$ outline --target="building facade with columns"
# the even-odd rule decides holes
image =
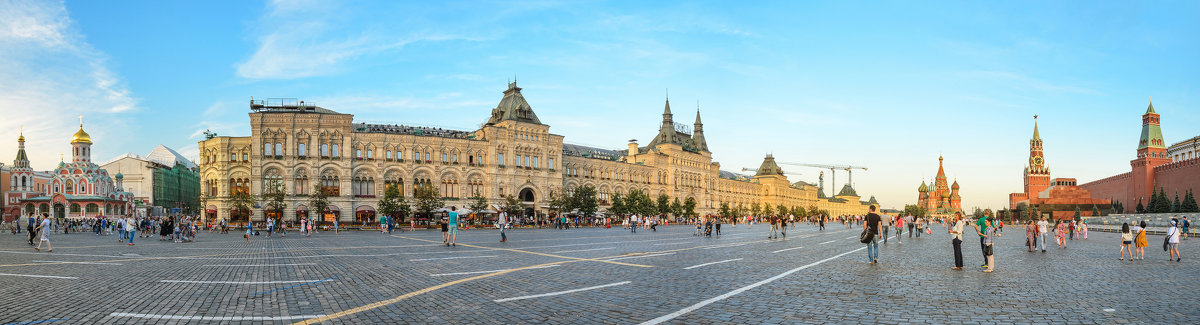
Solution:
[[[411,198],[417,186],[432,186],[438,189],[449,206],[465,206],[476,193],[495,205],[506,195],[516,196],[526,207],[525,216],[547,213],[550,193],[569,193],[579,186],[594,186],[602,209],[610,205],[611,195],[638,189],[652,196],[666,195],[672,198],[696,200],[698,214],[716,213],[722,204],[749,206],[753,203],[791,206],[817,207],[836,215],[864,214],[875,199],[864,203],[849,185],[835,197],[824,197],[818,187],[801,182],[790,183],[768,155],[763,166],[774,165],[773,169],[748,177],[720,170],[707,145],[698,111],[692,128],[675,123],[668,101],[665,105],[662,123],[655,138],[643,147],[632,141],[623,151],[564,144],[564,137],[550,132],[550,126],[541,122],[515,82],[510,83],[486,122],[478,130],[466,131],[399,125],[355,123],[352,115],[300,102],[251,101],[251,135],[247,137],[216,136],[199,142],[202,203],[207,219],[261,220],[269,213],[290,221],[300,216],[334,218],[343,222],[372,221],[386,187],[398,186],[404,196]],[[243,192],[258,196],[277,180],[286,190],[285,211],[265,211],[258,206],[250,211],[234,211],[230,195]],[[320,213],[308,210],[308,195],[318,190],[329,194],[330,208]]]

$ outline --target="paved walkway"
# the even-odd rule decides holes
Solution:
[[[35,252],[17,236],[0,234],[0,314],[0,324],[12,322],[71,323],[287,323],[309,321],[355,324],[364,322],[474,324],[517,323],[670,323],[693,324],[801,323],[1200,323],[1196,293],[1200,286],[1200,256],[1188,240],[1180,247],[1186,258],[1181,262],[1168,262],[1162,249],[1148,247],[1144,262],[1118,261],[1118,235],[1093,231],[1090,241],[1072,241],[1067,249],[1052,248],[1046,253],[1026,253],[1021,232],[999,239],[996,272],[982,274],[978,240],[969,238],[963,247],[969,270],[952,272],[949,239],[941,226],[933,234],[884,243],[879,265],[866,264],[864,246],[856,241],[859,230],[834,226],[822,232],[806,224],[789,230],[787,239],[767,240],[766,225],[727,227],[720,238],[693,237],[689,226],[674,226],[632,234],[622,229],[513,230],[504,244],[495,230],[462,231],[458,247],[444,247],[437,232],[398,232],[390,236],[374,232],[320,233],[312,237],[256,238],[247,246],[239,235],[201,233],[198,243],[179,244],[138,239],[132,247],[117,243],[115,237],[82,234],[54,235],[54,253]]]

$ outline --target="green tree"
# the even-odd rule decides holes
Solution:
[[[1140,198],[1136,207],[1136,213],[1144,213],[1145,211],[1144,207],[1141,200]]]
[[[1081,211],[1078,205],[1076,205],[1074,213],[1074,220],[1076,221],[1080,221],[1081,219]]]
[[[567,196],[563,193],[551,190],[548,201],[548,205],[551,210],[558,213],[563,213],[573,209],[572,204],[572,197]]]
[[[502,203],[504,211],[512,218],[523,216],[525,207],[524,206],[517,197],[507,194],[501,197],[503,201]]]
[[[785,215],[790,214],[791,211],[784,204],[781,204],[777,205],[776,210],[780,215]]]
[[[676,217],[680,216],[684,214],[684,209],[683,205],[678,197],[675,197],[670,207],[671,213]]]
[[[576,189],[571,199],[573,207],[581,214],[585,217],[593,217],[598,209],[598,204],[596,196],[596,191],[594,187],[590,185],[585,185]]]
[[[310,221],[324,222],[324,215],[329,206],[328,193],[324,191],[319,184],[315,184],[313,194],[309,196],[309,203],[310,213],[316,213],[316,217],[310,216]]]
[[[233,210],[249,215],[252,210],[251,209],[255,203],[255,197],[247,192],[238,191],[229,197],[230,199]]]
[[[666,194],[660,194],[657,199],[657,208],[654,214],[664,215],[671,212],[670,199]]]
[[[727,217],[731,216],[731,209],[728,203],[724,202],[723,201],[720,205],[719,210],[719,214],[723,217]]]
[[[282,218],[283,212],[287,207],[285,202],[286,194],[284,185],[282,181],[272,180],[265,187],[266,191],[261,195],[261,199],[269,210],[275,212]]]
[[[741,203],[740,202],[732,212],[735,217],[741,218],[745,216],[747,210],[746,209],[744,204]]]
[[[415,210],[419,215],[423,215],[431,221],[435,220],[434,211],[444,207],[445,203],[444,199],[433,186],[426,184],[415,187],[414,194]]]
[[[470,199],[469,197],[469,203],[468,207],[471,211],[472,219],[474,222],[482,214],[479,212],[488,208],[488,204],[487,199],[482,196],[477,190]]]
[[[798,205],[792,207],[792,214],[797,216],[797,218],[807,218],[808,216],[808,212],[806,211],[804,207]]]
[[[1093,205],[1092,210],[1092,215],[1093,217],[1097,217],[1101,215],[1100,210],[1099,210],[1097,205]]]
[[[807,212],[810,216],[815,215],[824,215],[828,215],[824,213],[815,205],[811,205],[807,208]]]
[[[378,203],[380,213],[384,216],[392,218],[397,218],[400,210],[400,204],[399,202],[402,198],[398,189],[397,186],[387,186],[383,196]]]
[[[773,206],[769,204],[764,204],[763,207],[762,212],[764,216],[773,216],[775,211],[774,210]]]
[[[696,200],[694,198],[688,197],[683,204],[682,212],[685,216],[692,217],[696,216],[695,208],[697,204]]]
[[[757,202],[755,202],[750,205],[748,212],[752,215],[750,216],[756,217],[762,212],[762,208],[760,204]]]
[[[1200,207],[1198,207],[1197,202],[1194,196],[1192,189],[1189,188],[1185,193],[1185,196],[1181,208],[1182,212],[1189,213],[1193,213],[1200,212]]]
[[[1171,212],[1176,213],[1182,212],[1180,211],[1181,203],[1180,198],[1177,191],[1176,191],[1174,200],[1172,204],[1172,208]]]
[[[624,201],[624,196],[618,192],[614,192],[611,197],[611,204],[608,210],[608,213],[620,216],[625,214],[626,209]]]

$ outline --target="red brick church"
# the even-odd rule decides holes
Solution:
[[[1010,194],[1010,209],[1025,213],[1031,209],[1036,208],[1042,215],[1049,214],[1055,219],[1072,219],[1076,210],[1080,211],[1081,216],[1091,216],[1094,209],[1109,209],[1111,205],[1110,199],[1096,199],[1088,190],[1076,185],[1076,178],[1056,178],[1052,179],[1044,157],[1043,146],[1043,141],[1040,137],[1037,124],[1037,115],[1034,119],[1035,124],[1032,138],[1030,142],[1030,153],[1028,163],[1024,171],[1024,192]]]
[[[1200,183],[1200,159],[1191,159],[1172,162],[1167,152],[1167,147],[1163,137],[1160,125],[1160,115],[1156,113],[1151,102],[1146,111],[1142,116],[1142,129],[1136,152],[1136,158],[1130,161],[1131,171],[1080,185],[1094,196],[1114,199],[1122,203],[1126,213],[1133,213],[1138,201],[1147,204],[1151,195],[1155,189],[1162,188],[1171,198],[1178,192],[1181,196],[1186,190],[1196,188]]]

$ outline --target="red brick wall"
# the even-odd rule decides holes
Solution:
[[[1200,159],[1191,159],[1183,161],[1157,166],[1154,173],[1155,188],[1164,188],[1168,196],[1173,200],[1177,192],[1180,196],[1181,201],[1185,192],[1190,188],[1194,193],[1200,189]]]
[[[1080,185],[1081,187],[1091,192],[1091,197],[1105,199],[1111,198],[1120,202],[1125,206],[1126,213],[1131,213],[1136,208],[1137,202],[1136,198],[1132,197],[1133,180],[1131,173],[1127,172],[1099,180]]]

